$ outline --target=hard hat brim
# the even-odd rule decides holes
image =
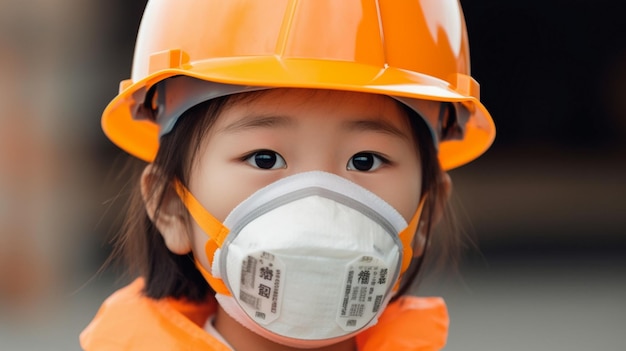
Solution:
[[[103,113],[102,126],[105,133],[115,144],[130,154],[147,162],[153,162],[159,147],[159,127],[153,122],[145,120],[137,120],[133,115],[133,107],[144,102],[138,101],[138,93],[169,77],[183,75],[218,83],[275,88],[283,87],[340,90],[388,95],[392,96],[446,102],[462,102],[471,113],[465,129],[465,134],[462,140],[444,141],[439,146],[439,159],[443,169],[447,170],[463,165],[478,157],[488,149],[495,137],[495,126],[489,113],[476,96],[459,93],[457,88],[446,81],[406,70],[389,67],[379,67],[343,61],[331,61],[316,59],[280,58],[276,56],[249,56],[209,60],[184,64],[178,67],[162,69],[124,87],[116,98],[112,100]]]

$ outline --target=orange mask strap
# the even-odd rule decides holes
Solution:
[[[206,254],[210,265],[213,266],[213,260],[217,249],[221,247],[230,230],[207,211],[202,205],[178,179],[174,179],[174,185],[175,189],[181,200],[197,224],[209,237],[205,249]],[[203,267],[196,258],[196,266],[211,286],[217,293],[225,295],[230,295],[229,290],[221,279],[215,277]]]
[[[209,236],[205,249],[209,263],[212,267],[215,251],[220,248],[229,232],[229,229],[207,211],[202,205],[179,180],[174,180],[175,189],[180,198],[192,217],[203,231]],[[403,258],[401,266],[400,277],[407,270],[413,257],[413,253],[412,242],[418,226],[427,196],[423,196],[413,217],[406,228],[398,234],[403,247]],[[197,262],[196,263],[197,267],[214,290],[218,293],[226,295],[230,295],[230,293],[221,279],[215,277]]]
[[[399,233],[398,235],[402,243],[403,249],[403,256],[400,273],[400,278],[408,268],[413,258],[413,251],[412,242],[417,231],[420,220],[423,210],[424,205],[426,201],[427,195],[424,195],[421,199],[419,203],[418,207],[413,217],[406,228]],[[399,279],[394,290],[396,290],[399,286],[400,279]]]

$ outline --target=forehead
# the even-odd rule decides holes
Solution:
[[[290,88],[277,88],[233,95],[221,115],[259,114],[257,115],[272,114],[294,116],[303,115],[321,120],[325,119],[350,118],[371,118],[388,120],[402,127],[410,127],[408,115],[402,107],[401,103],[390,97],[383,95],[346,91]]]

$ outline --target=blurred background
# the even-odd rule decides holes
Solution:
[[[482,99],[496,120],[498,135],[492,148],[479,160],[451,172],[456,192],[453,201],[458,221],[475,244],[466,246],[458,271],[433,273],[416,291],[422,295],[443,295],[448,301],[452,323],[447,350],[626,350],[626,28],[624,24],[625,2],[616,0],[529,0],[525,1],[463,0],[470,38],[473,75],[482,85]],[[128,191],[125,179],[117,176],[127,157],[103,137],[98,120],[103,109],[116,93],[119,81],[129,77],[134,40],[145,1],[0,0],[0,350],[79,350],[78,335],[94,315],[103,299],[127,281],[116,268],[100,269],[111,250],[109,241],[119,224],[117,220]]]

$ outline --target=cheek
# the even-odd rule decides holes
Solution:
[[[418,177],[408,178],[403,181],[392,184],[386,189],[386,193],[382,197],[396,209],[404,218],[408,223],[412,219],[418,206],[421,195],[420,191],[421,189],[421,178],[418,174]]]
[[[253,185],[241,170],[241,165],[235,163],[222,155],[228,155],[227,150],[221,150],[219,146],[209,145],[207,152],[205,152],[197,166],[192,172],[189,187],[190,190],[202,204],[205,209],[209,212],[217,219],[222,222],[235,206],[248,196],[254,191]]]
[[[219,222],[223,222],[230,212],[240,203],[253,193],[258,187],[247,177],[242,176],[241,172],[232,172],[226,167],[222,167],[222,170],[218,172],[201,172],[197,173],[197,177],[193,179],[190,185],[190,190],[201,203],[205,210],[218,220]],[[208,260],[205,247],[209,237],[199,226],[193,219],[191,219],[192,231],[192,244],[195,257],[202,263],[205,268],[209,267]]]
[[[222,223],[235,206],[248,196],[248,183],[239,177],[237,173],[229,174],[226,172],[217,172],[220,176],[211,176],[203,178],[202,195],[202,202],[206,210],[210,212],[213,216]]]
[[[416,161],[407,163],[400,171],[396,182],[392,182],[389,186],[387,197],[390,204],[399,211],[408,223],[412,219],[419,205],[420,200],[422,196],[421,192],[422,184],[422,169],[418,157]]]
[[[351,180],[371,191],[388,203],[400,213],[408,223],[412,219],[419,204],[421,196],[421,172],[411,171],[407,170],[406,172],[400,172],[396,173],[391,177],[381,174],[380,176],[372,177],[371,175],[360,177],[351,177]]]
[[[384,187],[379,195],[395,208],[405,219],[408,223],[413,217],[418,207],[422,196],[421,192],[422,186],[422,169],[418,155],[409,158],[397,169],[392,181],[383,181]]]

